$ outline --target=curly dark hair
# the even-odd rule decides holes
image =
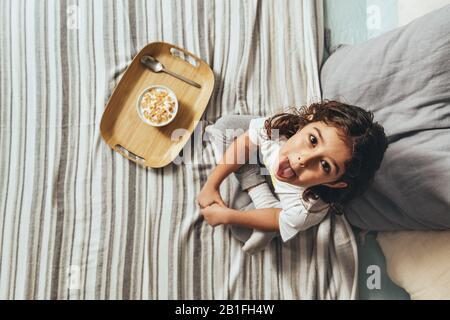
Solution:
[[[335,189],[322,185],[318,185],[307,188],[302,195],[305,200],[320,199],[329,204],[336,214],[343,214],[344,206],[352,199],[363,194],[373,181],[375,173],[380,167],[384,154],[388,146],[388,142],[383,127],[373,120],[373,113],[359,107],[331,100],[324,100],[301,108],[291,107],[267,119],[265,123],[265,129],[267,136],[271,138],[273,129],[279,129],[278,134],[290,138],[309,123],[320,121],[342,130],[351,143],[352,154],[350,159],[345,162],[345,172],[338,181],[346,182],[348,186],[342,189]]]

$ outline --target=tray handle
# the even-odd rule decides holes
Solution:
[[[200,61],[198,61],[198,59],[188,52],[180,48],[171,45],[169,51],[171,55],[179,59],[180,59],[189,64],[195,68],[198,68],[200,65]]]
[[[119,144],[116,144],[114,148],[115,152],[116,151],[126,158],[140,165],[145,166],[145,159],[141,157],[126,149],[126,148]]]

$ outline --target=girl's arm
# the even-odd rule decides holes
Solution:
[[[209,224],[214,227],[223,224],[237,224],[239,225],[257,229],[263,231],[279,231],[279,216],[282,209],[280,208],[266,208],[243,211],[222,207],[215,204],[200,210],[200,212]]]
[[[197,198],[198,205],[203,208],[208,206],[215,202],[223,206],[225,206],[220,196],[219,189],[220,185],[229,174],[236,171],[240,167],[249,159],[249,153],[257,151],[254,145],[249,139],[248,130],[245,133],[237,137],[227,149],[218,163],[208,178]]]
[[[252,143],[249,138],[247,130],[246,132],[236,138],[233,142],[228,148],[225,152],[215,168],[212,172],[208,179],[206,183],[211,185],[218,188],[223,181],[230,173],[234,172],[242,166],[249,158],[249,153],[250,147]],[[252,150],[256,150],[253,147]]]
[[[235,224],[252,228],[257,229],[263,231],[279,231],[279,216],[282,209],[280,208],[262,208],[245,211],[240,211],[234,210],[228,214],[228,224]]]

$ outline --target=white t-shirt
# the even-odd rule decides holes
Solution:
[[[305,188],[284,182],[277,179],[275,173],[278,158],[281,147],[288,139],[284,136],[280,136],[279,139],[274,135],[270,140],[266,135],[266,131],[264,128],[266,117],[252,119],[249,126],[249,140],[260,148],[262,159],[271,176],[275,191],[280,201],[282,210],[279,217],[279,224],[281,239],[285,242],[293,238],[299,232],[307,229],[321,222],[328,212],[329,205],[320,199],[316,200],[306,201],[301,197]]]

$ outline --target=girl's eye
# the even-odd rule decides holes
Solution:
[[[317,143],[317,139],[314,135],[310,135],[310,142],[314,145],[318,144]]]
[[[327,174],[330,173],[331,169],[329,165],[326,161],[322,160],[321,163],[323,169]]]

